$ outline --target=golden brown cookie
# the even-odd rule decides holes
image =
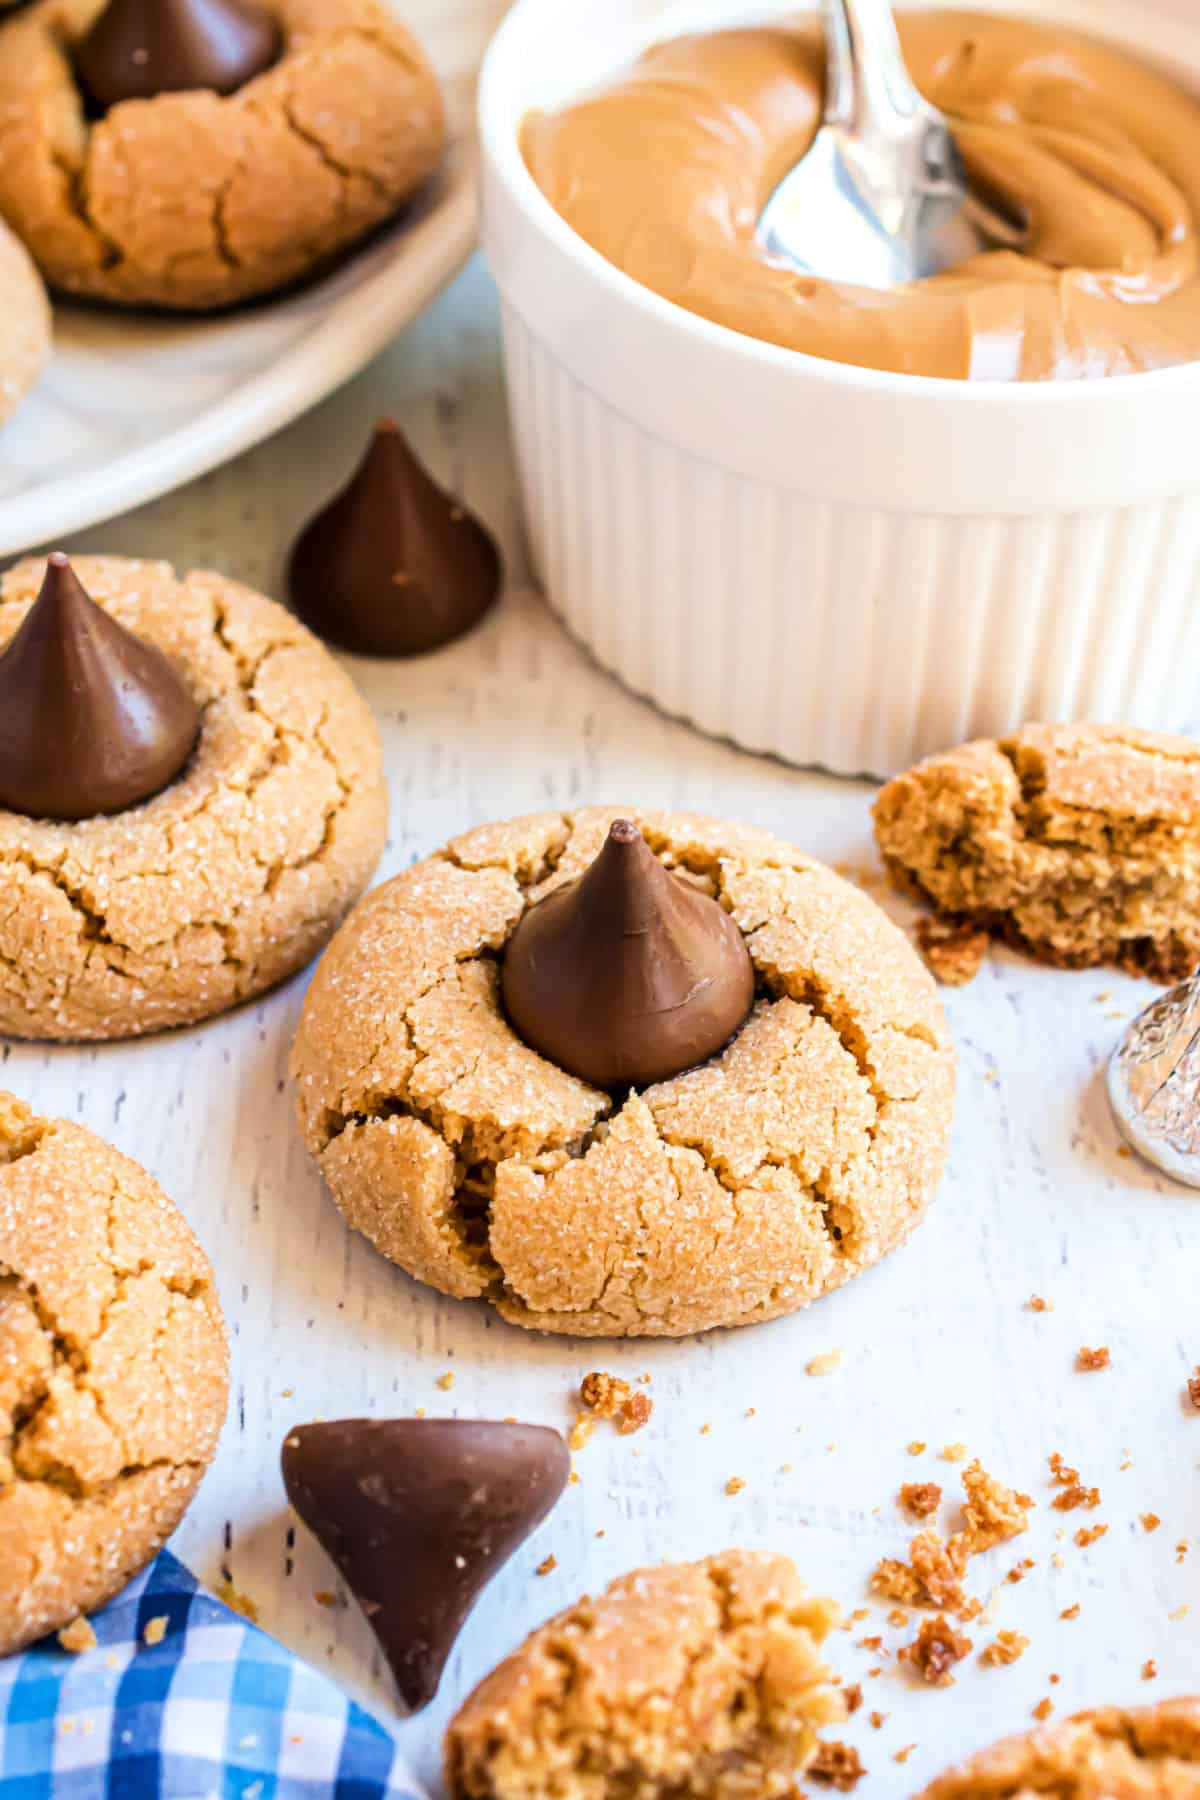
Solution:
[[[229,1369],[226,1336],[210,1266],[182,1217],[147,1172],[79,1124],[37,1118],[10,1094],[0,1093],[0,1571],[0,1657],[104,1604],[154,1555],[178,1524],[215,1450],[226,1407]]]
[[[616,1581],[595,1601],[585,1598],[538,1630],[475,1690],[450,1725],[445,1742],[446,1786],[456,1800],[659,1800],[763,1800],[788,1793],[817,1754],[817,1728],[845,1716],[819,1648],[838,1618],[837,1606],[809,1594],[789,1558],[760,1552],[728,1551],[699,1562],[637,1571]]]
[[[992,930],[1049,962],[1074,969],[1109,962],[1166,980],[1184,977],[1200,959],[1200,744],[1113,725],[1034,725],[999,740],[979,740],[928,759],[885,785],[875,804],[875,830],[880,848],[895,878],[956,922]]]
[[[0,224],[0,316],[3,320],[3,331],[0,335],[0,424],[7,420],[39,378],[50,354],[52,329],[50,307],[43,283],[26,250],[7,228]]]
[[[394,1262],[449,1295],[486,1297],[514,1324],[583,1336],[676,1335],[788,1313],[858,1273],[900,1242],[920,1217],[943,1168],[952,1109],[953,1055],[933,984],[909,944],[871,900],[820,864],[769,835],[694,815],[600,809],[530,816],[468,833],[373,892],[353,913],[321,962],[307,999],[292,1058],[303,1134],[346,1218]],[[616,815],[634,819],[662,860],[718,897],[745,935],[760,995],[747,1024],[721,1057],[619,1103],[540,1057],[517,1038],[500,1009],[497,956],[528,905],[590,864]]]
[[[1012,1800],[1040,1794],[1055,1800],[1200,1800],[1200,1698],[1172,1700],[1147,1708],[1109,1708],[1084,1713],[1027,1734],[1005,1740],[943,1774],[926,1789],[919,1800]]]
[[[216,309],[279,289],[310,273],[392,215],[438,165],[446,140],[444,108],[436,79],[420,47],[383,0],[269,0],[286,34],[282,58],[228,99],[197,90],[122,103],[100,119],[89,119],[73,68],[70,52],[98,15],[105,0],[41,0],[0,28],[0,211],[27,246],[53,289],[116,303],[187,309]]]
[[[179,779],[146,803],[109,817],[62,825],[0,810],[0,1034],[81,1041],[131,1036],[199,1020],[271,987],[309,961],[365,886],[385,842],[387,805],[378,732],[366,703],[323,647],[279,605],[217,573],[194,573],[181,580],[163,563],[80,557],[74,566],[93,598],[124,625],[171,656],[204,710],[199,743]],[[26,560],[0,583],[0,647],[15,633],[37,593],[44,565]]]

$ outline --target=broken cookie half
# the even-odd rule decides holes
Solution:
[[[787,1556],[730,1550],[698,1562],[636,1571],[617,1580],[596,1600],[585,1597],[534,1633],[474,1691],[447,1729],[444,1778],[451,1800],[608,1800],[651,1800],[687,1794],[690,1800],[761,1800],[788,1793],[819,1753],[818,1728],[844,1717],[844,1705],[821,1658],[821,1645],[839,1617],[836,1605],[809,1593]]]
[[[933,904],[945,926],[959,934],[948,941],[976,958],[981,930],[1000,936],[1047,962],[1073,969],[1114,962],[1131,972],[1170,982],[1190,972],[1200,957],[1200,744],[1113,725],[1030,725],[1004,738],[971,742],[930,758],[886,784],[874,805],[876,837],[891,874],[900,886]],[[944,934],[934,940],[932,963],[948,942]]]

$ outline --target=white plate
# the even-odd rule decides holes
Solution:
[[[44,380],[0,436],[0,555],[13,554],[100,522],[203,474],[282,427],[356,373],[423,309],[466,261],[475,239],[477,156],[467,131],[473,72],[506,0],[405,0],[396,8],[421,36],[447,86],[452,118],[460,132],[440,178],[414,209],[326,278],[284,299],[216,320],[176,320],[70,306],[56,308],[56,352]]]

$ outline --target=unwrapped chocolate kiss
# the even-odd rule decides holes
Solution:
[[[284,45],[280,26],[270,11],[251,0],[111,0],[74,51],[76,71],[88,97],[102,112],[130,99],[147,99],[166,92],[206,90],[222,95],[232,94],[276,62]]]
[[[283,1478],[290,1502],[337,1566],[380,1641],[406,1704],[414,1711],[431,1701],[461,1626],[480,1592],[558,1502],[570,1472],[565,1439],[549,1428],[512,1423],[434,1419],[383,1420],[357,1419],[301,1425],[288,1434],[282,1452]]]
[[[39,596],[0,659],[0,806],[31,816],[69,822],[123,811],[153,796],[176,778],[190,757],[200,729],[200,710],[170,661],[157,649],[126,630],[87,595],[65,555],[51,555]]]
[[[503,962],[502,993],[509,1020],[524,1041],[560,1067],[600,1088],[645,1087],[693,1067],[720,1051],[746,1019],[754,999],[754,971],[740,930],[718,903],[667,870],[650,849],[637,825],[620,819],[613,824],[602,851],[582,877],[557,889],[525,914],[509,941]]]

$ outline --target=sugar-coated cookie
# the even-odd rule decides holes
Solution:
[[[1200,1698],[1182,1698],[1147,1707],[1097,1709],[1003,1741],[947,1771],[924,1790],[919,1800],[1002,1800],[1034,1794],[1053,1800],[1200,1800]]]
[[[3,330],[0,334],[0,425],[9,418],[39,378],[50,354],[52,329],[50,308],[44,285],[26,250],[12,233],[0,223],[0,316],[3,320]]]
[[[181,774],[153,798],[113,814],[66,824],[0,809],[0,1034],[76,1041],[130,1036],[203,1019],[274,985],[310,960],[366,885],[385,842],[387,805],[378,732],[367,704],[323,647],[282,607],[225,576],[201,572],[179,578],[166,563],[82,557],[74,568],[93,600],[131,632],[167,655],[201,708],[200,736]],[[8,572],[0,586],[0,649],[17,633],[42,583],[46,564],[30,559]]]
[[[40,1119],[10,1094],[0,1093],[0,1572],[0,1657],[10,1653],[111,1599],[174,1531],[216,1449],[228,1393],[228,1347],[211,1269],[184,1220],[146,1171],[78,1123]]]
[[[303,1136],[345,1216],[394,1262],[449,1295],[488,1298],[508,1320],[523,1326],[584,1336],[679,1334],[784,1315],[854,1276],[901,1242],[921,1216],[943,1169],[953,1105],[953,1052],[933,983],[906,939],[867,896],[797,850],[767,834],[695,815],[597,809],[537,815],[471,831],[376,890],[349,917],[321,962],[307,999],[292,1058]],[[501,1008],[498,957],[530,905],[590,867],[618,815],[638,823],[660,860],[718,898],[745,937],[759,998],[732,1044],[700,1067],[624,1097],[585,1084],[520,1041]]]
[[[446,144],[446,123],[439,85],[421,48],[384,0],[267,0],[283,31],[280,60],[230,95],[194,90],[122,102],[98,117],[89,110],[72,56],[103,7],[103,0],[38,0],[0,27],[0,209],[55,290],[116,303],[184,309],[216,309],[279,289],[307,275],[390,217],[435,169]]]
[[[838,1607],[809,1593],[786,1556],[733,1550],[693,1563],[641,1570],[616,1580],[596,1601],[586,1597],[538,1630],[477,1688],[448,1727],[445,1748],[446,1787],[455,1800],[649,1800],[763,1800],[788,1794],[818,1752],[818,1728],[845,1715],[819,1649],[838,1618]]]
[[[1110,724],[1029,725],[999,740],[978,740],[929,758],[885,785],[875,804],[875,831],[881,851],[896,879],[958,924],[994,931],[1047,962],[1076,969],[1111,962],[1164,980],[1181,979],[1200,961],[1200,744]]]

